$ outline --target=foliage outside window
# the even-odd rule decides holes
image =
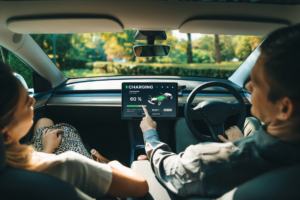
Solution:
[[[2,48],[3,50],[4,56],[5,54],[6,64],[7,64],[13,68],[13,71],[21,75],[25,80],[28,86],[28,88],[33,88],[33,85],[32,70],[25,64],[14,54],[4,48]]]
[[[121,33],[111,33],[107,32],[103,33],[65,34],[35,34],[31,35],[38,44],[55,63],[60,70],[69,78],[104,76],[129,75],[162,75],[191,76],[225,78],[229,78],[240,65],[260,43],[265,38],[261,36],[220,35],[208,35],[179,33],[178,31],[166,31],[167,35],[167,40],[155,41],[155,44],[171,45],[171,51],[168,57],[135,58],[132,48],[134,45],[147,43],[144,41],[137,41],[133,39],[134,31],[130,30],[125,30]]]

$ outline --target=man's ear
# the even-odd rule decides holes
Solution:
[[[277,103],[280,103],[279,108],[280,108],[280,112],[278,116],[277,117],[279,120],[284,121],[288,120],[292,116],[295,111],[295,107],[291,99],[287,97],[285,97]]]

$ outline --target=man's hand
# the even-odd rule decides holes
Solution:
[[[156,122],[152,120],[152,118],[150,117],[148,112],[146,108],[144,107],[143,106],[144,113],[145,111],[145,116],[141,122],[140,127],[143,133],[148,130],[151,129],[152,129],[156,130],[156,126],[157,126]]]
[[[43,152],[47,153],[51,153],[53,152],[55,148],[57,148],[61,141],[62,137],[62,136],[60,133],[57,137],[57,133],[59,132],[63,132],[63,130],[61,129],[55,129],[57,130],[51,129],[46,129],[43,131],[42,138]]]
[[[232,126],[234,127],[231,127],[227,130],[225,132],[226,136],[227,134],[228,140],[222,136],[220,135],[218,135],[218,137],[221,141],[226,142],[238,140],[244,137],[243,133],[241,131],[237,126]]]

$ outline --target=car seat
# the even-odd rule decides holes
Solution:
[[[6,156],[5,147],[2,135],[0,137],[0,199],[30,199],[32,200],[37,199],[50,200],[57,199],[55,200],[66,199],[78,200],[81,199],[88,200],[92,198],[85,194],[83,192],[69,184],[61,180],[51,176],[44,174],[25,170],[12,168],[6,165]]]
[[[177,197],[173,195],[162,186],[155,177],[148,160],[142,161],[133,161],[131,168],[137,171],[143,175],[147,179],[149,186],[149,194],[144,197],[140,198],[134,198],[134,200],[175,200],[179,199],[198,200],[210,200],[214,199],[221,200],[268,200],[280,200],[287,199],[291,200],[296,199],[300,199],[300,164],[293,165],[268,172],[249,181],[223,195],[222,197],[209,198],[205,197],[197,197],[183,198]]]

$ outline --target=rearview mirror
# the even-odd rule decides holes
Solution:
[[[168,45],[138,45],[133,47],[134,52],[137,57],[155,57],[164,56],[168,56],[170,51],[170,46]]]

